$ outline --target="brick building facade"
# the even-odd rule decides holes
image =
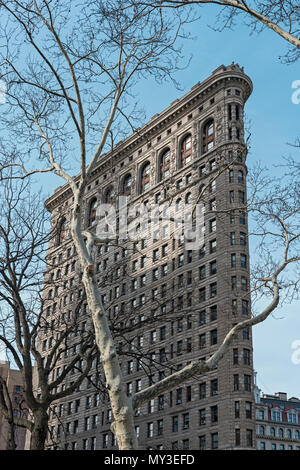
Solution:
[[[140,204],[147,208],[168,203],[180,210],[183,205],[196,204],[200,195],[204,207],[203,242],[195,249],[187,249],[183,237],[174,236],[177,228],[174,221],[160,226],[160,235],[142,238],[135,242],[110,243],[99,246],[95,253],[95,273],[115,335],[128,393],[134,393],[192,361],[211,356],[232,326],[250,315],[249,280],[249,264],[247,215],[243,208],[246,201],[246,178],[247,174],[243,116],[245,103],[252,91],[252,82],[239,65],[220,66],[204,81],[195,85],[187,94],[180,98],[100,159],[87,188],[84,226],[94,230],[97,223],[97,208],[100,202],[114,202],[117,195],[127,195],[131,204]],[[135,415],[140,449],[214,449],[255,448],[252,342],[251,330],[246,329],[235,337],[229,354],[224,357],[215,370],[203,376],[198,376],[141,407]],[[93,382],[86,380],[75,393],[55,405],[50,423],[52,439],[48,443],[56,448],[81,449],[116,448],[116,441],[110,430],[112,415],[102,385],[94,386],[101,383],[101,360],[97,359],[92,374]],[[52,216],[52,224],[60,227],[58,235],[49,246],[47,280],[59,279],[56,287],[45,284],[45,312],[50,324],[58,324],[61,315],[70,317],[83,294],[80,269],[68,230],[68,220],[72,206],[72,193],[66,185],[57,189],[45,203]],[[40,336],[40,348],[46,356],[56,334],[49,333]],[[81,331],[86,331],[90,324],[87,306],[83,304],[78,322]],[[57,362],[57,374],[68,362],[68,355],[63,353]],[[76,348],[79,336],[74,333],[74,338],[69,338],[70,346]],[[69,381],[77,375],[75,370]]]

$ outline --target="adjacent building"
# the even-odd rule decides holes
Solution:
[[[0,361],[0,377],[6,381],[6,384],[11,401],[14,416],[20,416],[25,417],[27,414],[27,410],[24,402],[23,393],[23,381],[21,373],[19,370],[11,369],[9,361]],[[0,409],[0,450],[7,450],[7,441],[9,434],[9,425],[7,420]],[[24,450],[25,448],[26,429],[18,427],[15,427],[15,432],[14,436],[15,438],[16,450]]]
[[[92,175],[85,197],[86,204],[83,225],[93,231],[98,224],[97,209],[103,202],[115,204],[119,195],[127,196],[130,206],[139,205],[147,209],[172,205],[177,215],[183,209],[202,202],[201,242],[189,249],[183,234],[179,234],[175,216],[169,223],[162,223],[150,236],[143,234],[133,242],[129,239],[101,245],[96,249],[94,270],[115,336],[128,394],[138,391],[193,361],[211,356],[235,323],[250,316],[248,229],[245,207],[247,199],[246,179],[247,173],[244,131],[244,106],[252,91],[252,81],[238,64],[218,67],[206,80],[198,84],[101,158]],[[255,449],[255,406],[253,384],[252,338],[251,329],[245,329],[236,336],[229,353],[211,373],[198,376],[141,407],[136,414],[136,429],[141,449]],[[68,229],[68,223],[73,203],[70,189],[66,185],[58,188],[45,204],[52,215],[52,224],[60,229],[49,247],[45,289],[45,315],[52,328],[40,336],[40,349],[45,357],[55,342],[55,327],[62,319],[71,318],[83,295],[80,268]],[[62,449],[116,449],[116,440],[110,429],[112,416],[102,379],[101,358],[97,358],[91,375],[74,394],[56,403],[51,419],[51,446]],[[81,332],[91,327],[87,304],[83,302],[78,323]],[[53,378],[67,365],[71,354],[64,352],[57,359]],[[68,338],[70,351],[78,349],[81,336],[78,332]],[[74,369],[69,380],[74,381],[77,373]]]
[[[300,399],[295,397],[287,398],[287,393],[282,392],[278,392],[273,395],[261,393],[260,389],[256,389],[256,428],[257,450],[300,450]]]

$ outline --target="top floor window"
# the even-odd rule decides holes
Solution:
[[[290,410],[287,414],[287,418],[289,423],[298,424],[298,419],[297,412],[294,410]]]
[[[170,149],[166,149],[162,154],[160,158],[159,167],[159,181],[161,181],[169,177],[170,175]]]
[[[128,196],[131,194],[132,178],[131,174],[129,173],[127,174],[126,174],[123,180],[122,188],[122,192],[124,196]]]
[[[65,238],[66,234],[66,219],[64,219],[60,222],[59,226],[57,242],[58,245],[62,244]]]
[[[180,159],[179,166],[182,167],[189,163],[190,163],[191,159],[192,149],[192,139],[191,134],[189,134],[181,141],[180,148]]]
[[[147,162],[143,164],[141,171],[141,177],[140,188],[140,192],[143,192],[148,190],[150,186],[150,162],[147,161]]]
[[[215,134],[214,127],[214,121],[215,120],[211,119],[204,125],[202,135],[202,153],[206,153],[214,147],[214,132]]]
[[[272,420],[275,421],[282,421],[281,412],[279,409],[274,409],[276,410],[272,410],[271,417]]]

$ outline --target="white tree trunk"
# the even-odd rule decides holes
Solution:
[[[81,228],[81,216],[80,209],[83,205],[75,203],[75,207],[72,218],[71,225],[71,231],[72,235],[80,261],[83,274],[83,283],[85,287],[88,305],[94,326],[96,343],[100,353],[112,410],[114,418],[113,431],[117,438],[119,450],[133,450],[138,448],[138,446],[134,423],[134,412],[131,397],[128,397],[124,382],[116,349],[109,327],[105,311],[94,273],[94,268],[91,250],[88,250],[83,238]],[[78,200],[79,196],[78,193],[74,200]]]

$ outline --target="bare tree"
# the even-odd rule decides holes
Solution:
[[[31,195],[29,189],[29,179],[21,184],[9,179],[1,186],[0,227],[1,250],[0,257],[0,341],[5,345],[8,356],[21,372],[24,383],[24,398],[29,411],[28,415],[14,415],[5,381],[1,380],[0,399],[0,406],[10,425],[11,431],[11,446],[13,442],[13,426],[26,427],[31,433],[31,449],[43,449],[47,433],[50,405],[58,399],[69,395],[78,387],[87,376],[97,352],[95,348],[93,329],[82,334],[78,353],[72,355],[67,367],[59,373],[56,366],[59,356],[71,350],[72,346],[70,339],[78,325],[80,309],[82,301],[79,301],[74,311],[73,317],[65,320],[58,314],[54,322],[49,323],[44,298],[40,295],[42,288],[49,282],[44,277],[45,263],[44,259],[50,235],[47,214],[39,194]],[[71,384],[60,390],[59,385],[67,378],[83,358],[85,363],[78,369],[78,373]],[[37,343],[42,341],[47,334],[51,334],[51,347],[47,348],[47,355],[38,350]],[[34,375],[34,360],[36,365],[38,383],[36,383]]]
[[[152,76],[159,80],[172,77],[172,73],[176,68],[176,58],[180,56],[173,46],[184,21],[179,14],[175,20],[164,20],[160,13],[132,4],[127,12],[121,9],[123,2],[91,2],[71,9],[65,2],[30,1],[26,2],[1,2],[0,9],[6,19],[2,40],[2,60],[4,71],[2,76],[8,84],[7,95],[10,110],[4,127],[10,131],[10,139],[16,130],[19,141],[31,157],[48,162],[47,167],[26,169],[23,162],[10,163],[4,162],[2,174],[3,179],[8,166],[18,168],[26,174],[52,172],[61,177],[69,184],[74,196],[71,231],[83,273],[83,282],[95,328],[96,342],[101,353],[116,425],[116,431],[121,448],[135,448],[137,443],[134,431],[132,405],[126,394],[112,337],[109,330],[104,309],[91,266],[92,234],[86,246],[82,229],[82,204],[84,192],[94,167],[103,152],[110,131],[125,114],[126,97],[134,80],[148,76]],[[73,178],[66,169],[68,163],[64,157],[66,153],[75,155],[80,167],[80,178]],[[23,50],[28,59],[25,68],[21,59]],[[30,53],[34,54],[34,59],[29,59]]]
[[[9,428],[7,440],[7,450],[16,450],[15,433],[15,426],[13,412],[13,408],[11,398],[9,394],[6,382],[1,376],[0,378],[0,394],[1,408],[4,412],[8,422]]]
[[[270,304],[263,312],[236,325],[228,334],[216,353],[206,361],[194,362],[132,397],[127,395],[115,344],[111,333],[94,270],[93,247],[104,242],[83,227],[84,214],[83,207],[84,195],[93,170],[104,154],[109,136],[113,136],[120,123],[131,122],[135,116],[128,103],[131,87],[136,80],[151,76],[159,80],[170,78],[177,67],[176,59],[180,57],[180,51],[175,49],[175,43],[186,20],[181,13],[162,15],[162,9],[133,2],[110,1],[106,2],[91,1],[73,8],[58,0],[54,3],[46,0],[21,2],[12,0],[0,3],[0,10],[6,21],[2,35],[1,60],[4,72],[1,77],[7,81],[8,113],[1,115],[1,121],[9,136],[3,135],[8,147],[11,142],[18,142],[27,158],[19,160],[4,160],[2,167],[2,179],[11,178],[10,170],[15,168],[14,178],[21,179],[32,174],[52,172],[60,177],[68,184],[74,198],[70,223],[70,230],[80,263],[86,296],[94,327],[96,343],[101,355],[106,384],[115,421],[113,428],[118,440],[119,449],[137,449],[137,440],[134,429],[134,410],[149,399],[197,374],[211,370],[225,354],[236,332],[245,327],[254,325],[262,321],[277,307],[279,300],[278,278],[285,268],[300,258],[290,255],[291,246],[299,237],[287,229],[287,219],[278,215],[285,242],[283,259],[260,282],[267,287],[272,296]],[[46,407],[52,399],[45,393],[56,385],[48,384],[40,356],[35,346],[30,348],[37,361],[39,377],[46,379],[39,384],[45,396],[43,404],[30,392],[26,399],[34,414],[33,433],[36,448],[42,448],[45,439]],[[71,176],[75,160],[80,169],[78,176]],[[18,339],[21,352],[27,344],[20,335]],[[16,362],[21,366],[18,355],[11,349]],[[29,324],[24,319],[22,325],[26,333]],[[274,219],[274,214],[270,210],[265,216]],[[27,359],[30,377],[33,369]],[[55,355],[54,351],[48,363],[48,367]],[[59,392],[55,398],[65,396]],[[25,310],[18,297],[18,304]],[[62,383],[60,376],[55,383]]]
[[[211,357],[202,361],[193,361],[184,368],[134,395],[133,400],[134,409],[138,408],[143,404],[195,376],[213,370],[226,353],[235,335],[241,330],[258,324],[266,320],[278,306],[299,298],[300,239],[299,204],[299,170],[297,175],[289,175],[284,184],[282,180],[270,177],[268,171],[258,165],[249,173],[249,186],[250,192],[247,204],[243,204],[231,211],[219,209],[214,212],[220,220],[225,216],[236,215],[240,212],[247,212],[252,218],[253,229],[248,236],[257,238],[256,247],[260,260],[253,267],[251,274],[251,284],[248,292],[254,302],[264,298],[270,298],[267,306],[261,311],[255,312],[254,306],[250,318],[236,324],[226,335],[221,345]]]
[[[197,13],[205,13],[208,6],[215,6],[219,7],[215,23],[212,27],[216,30],[221,31],[225,29],[233,28],[241,15],[251,31],[260,32],[267,27],[288,42],[289,47],[287,53],[281,58],[288,63],[295,62],[299,57],[300,42],[299,35],[299,5],[297,1],[283,1],[269,0],[267,1],[235,0],[160,0],[159,1],[149,2],[146,1],[141,3],[154,8],[176,10],[189,8]]]

